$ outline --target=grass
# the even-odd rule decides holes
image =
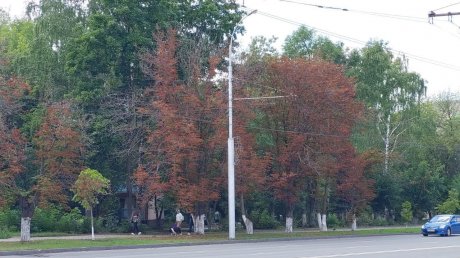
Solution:
[[[131,236],[112,238],[98,239],[96,234],[96,240],[54,239],[46,240],[36,240],[24,243],[18,242],[0,242],[0,251],[38,250],[78,248],[104,247],[121,246],[163,245],[168,244],[193,243],[211,242],[224,241],[228,239],[228,234],[225,232],[208,232],[204,236],[196,235],[189,236],[185,235],[173,237],[168,235],[153,235]],[[280,231],[257,231],[252,235],[248,235],[241,231],[237,232],[237,240],[246,240],[279,239],[311,238],[326,237],[335,237],[357,235],[373,235],[415,233],[420,233],[420,228],[406,227],[404,228],[361,229],[356,231],[344,230],[329,231],[327,232],[309,231],[296,231],[290,234]],[[32,237],[38,237],[35,233]]]

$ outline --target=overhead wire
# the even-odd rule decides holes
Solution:
[[[259,10],[256,14],[257,14],[273,19],[277,20],[294,25],[299,26],[304,26],[308,28],[312,29],[326,35],[341,39],[357,44],[365,46],[367,42],[347,36],[332,32],[307,25],[307,24],[295,21]],[[450,64],[428,58],[423,57],[409,53],[405,51],[398,50],[393,48],[387,48],[388,50],[397,55],[403,54],[403,55],[422,62],[457,71],[460,71],[460,67]],[[253,10],[253,9],[245,7],[249,10]]]
[[[304,5],[307,6],[315,7],[339,11],[350,12],[359,13],[367,15],[382,17],[387,18],[397,19],[410,21],[417,22],[421,22],[425,23],[426,21],[426,17],[419,17],[393,14],[374,12],[344,8],[338,7],[326,6],[314,4],[302,2],[290,0],[278,0],[282,2],[287,2]]]
[[[460,2],[457,2],[452,4],[436,9],[431,11],[434,11],[432,12],[436,11],[446,8],[452,6],[460,4]]]

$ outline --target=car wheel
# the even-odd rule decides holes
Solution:
[[[422,235],[426,237],[427,236],[429,235],[424,233]]]
[[[452,229],[448,228],[445,236],[451,236],[451,230]]]

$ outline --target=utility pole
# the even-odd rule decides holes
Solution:
[[[232,54],[233,41],[236,31],[237,26],[247,17],[255,13],[258,10],[254,10],[249,13],[243,16],[240,20],[234,27],[232,32],[230,35],[229,54],[228,61],[229,59],[228,74],[228,115],[229,123],[228,146],[228,192],[229,224],[229,239],[231,240],[235,239],[235,174],[234,170],[235,166],[235,156],[233,132],[233,104],[232,81],[232,75],[233,71],[232,66],[233,52]]]
[[[435,11],[432,11],[428,13],[429,23],[432,24],[434,23],[433,19],[435,18],[433,17],[447,16],[449,22],[452,22],[452,16],[456,15],[460,15],[460,12],[456,12],[440,13],[439,14],[434,12]]]

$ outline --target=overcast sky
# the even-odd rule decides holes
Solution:
[[[428,23],[428,13],[433,10],[437,13],[460,12],[460,0],[387,0],[383,1],[367,0],[294,0],[290,1],[272,0],[237,0],[240,4],[244,3],[248,10],[257,9],[256,13],[244,19],[246,34],[243,40],[243,45],[247,45],[252,37],[259,35],[268,37],[275,36],[280,39],[277,45],[281,46],[286,36],[291,34],[302,24],[317,30],[319,34],[330,37],[334,41],[340,41],[350,48],[361,48],[370,39],[386,40],[397,55],[404,53],[409,57],[409,69],[419,73],[428,83],[428,96],[434,96],[441,92],[449,90],[455,92],[460,92],[460,16],[452,16],[452,22],[448,22],[446,17],[438,17],[433,20],[433,24]],[[321,8],[311,5],[321,5],[328,8]],[[343,11],[338,9],[347,9],[350,11]]]
[[[448,90],[460,93],[460,16],[452,16],[453,22],[449,22],[447,17],[435,17],[432,25],[428,21],[428,13],[433,10],[437,13],[460,12],[460,0],[358,0],[237,0],[240,5],[244,3],[248,10],[257,9],[256,13],[243,20],[246,31],[245,37],[241,38],[242,47],[246,47],[252,37],[260,35],[268,37],[274,36],[278,38],[277,46],[281,47],[285,37],[293,32],[301,25],[316,29],[319,34],[330,37],[333,41],[341,41],[351,48],[361,48],[370,39],[386,40],[397,55],[404,54],[409,57],[409,69],[419,73],[428,83],[428,95],[433,96]],[[0,7],[9,11],[13,17],[22,17],[26,0],[0,0]],[[325,8],[320,8],[313,5],[321,5]]]

